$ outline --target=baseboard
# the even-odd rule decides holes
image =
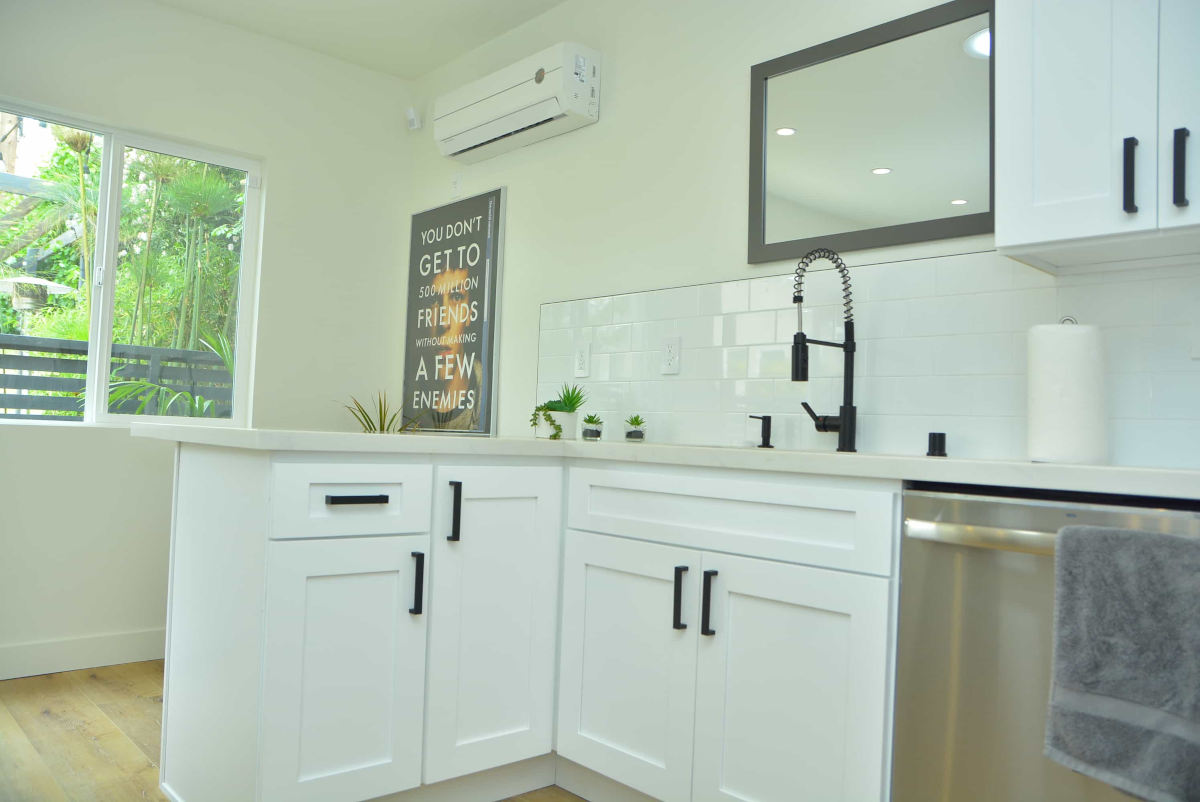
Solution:
[[[644,794],[625,785],[564,758],[557,755],[555,784],[564,789],[591,802],[658,802],[655,798]]]
[[[0,645],[0,680],[130,662],[163,658],[165,646],[165,629],[152,629],[27,643]]]

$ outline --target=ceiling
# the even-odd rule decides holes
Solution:
[[[559,4],[560,0],[348,0],[154,0],[159,3],[314,50],[371,69],[409,79],[419,77]]]

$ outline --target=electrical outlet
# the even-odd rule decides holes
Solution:
[[[462,181],[463,177],[461,173],[454,173],[451,178],[451,198],[458,198],[462,193]]]
[[[579,344],[575,347],[573,363],[574,372],[574,376],[578,378],[587,377],[590,375],[591,352],[591,342],[587,342]]]
[[[678,335],[665,338],[660,369],[660,373],[664,375],[680,374],[681,352],[681,339]]]

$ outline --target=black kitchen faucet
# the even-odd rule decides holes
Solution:
[[[837,416],[818,415],[806,401],[801,403],[813,421],[818,432],[838,432],[838,452],[856,452],[856,408],[853,401],[853,379],[855,344],[850,280],[847,266],[837,253],[824,247],[809,251],[796,266],[793,290],[793,301],[797,310],[797,331],[793,338],[792,353],[792,381],[807,382],[809,370],[808,349],[809,344],[843,349],[844,359],[843,382],[843,401]],[[808,267],[817,259],[825,259],[833,263],[840,273],[843,290],[844,326],[844,342],[838,343],[809,338],[803,331],[803,280]]]

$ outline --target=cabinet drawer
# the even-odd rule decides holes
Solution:
[[[569,483],[569,527],[723,552],[887,576],[891,574],[896,508],[896,492],[823,479],[796,477],[747,479],[654,472],[572,468]]]
[[[401,465],[346,463],[279,462],[272,465],[271,539],[286,539],[415,533],[426,532],[430,529],[431,487],[432,468],[427,465]]]

